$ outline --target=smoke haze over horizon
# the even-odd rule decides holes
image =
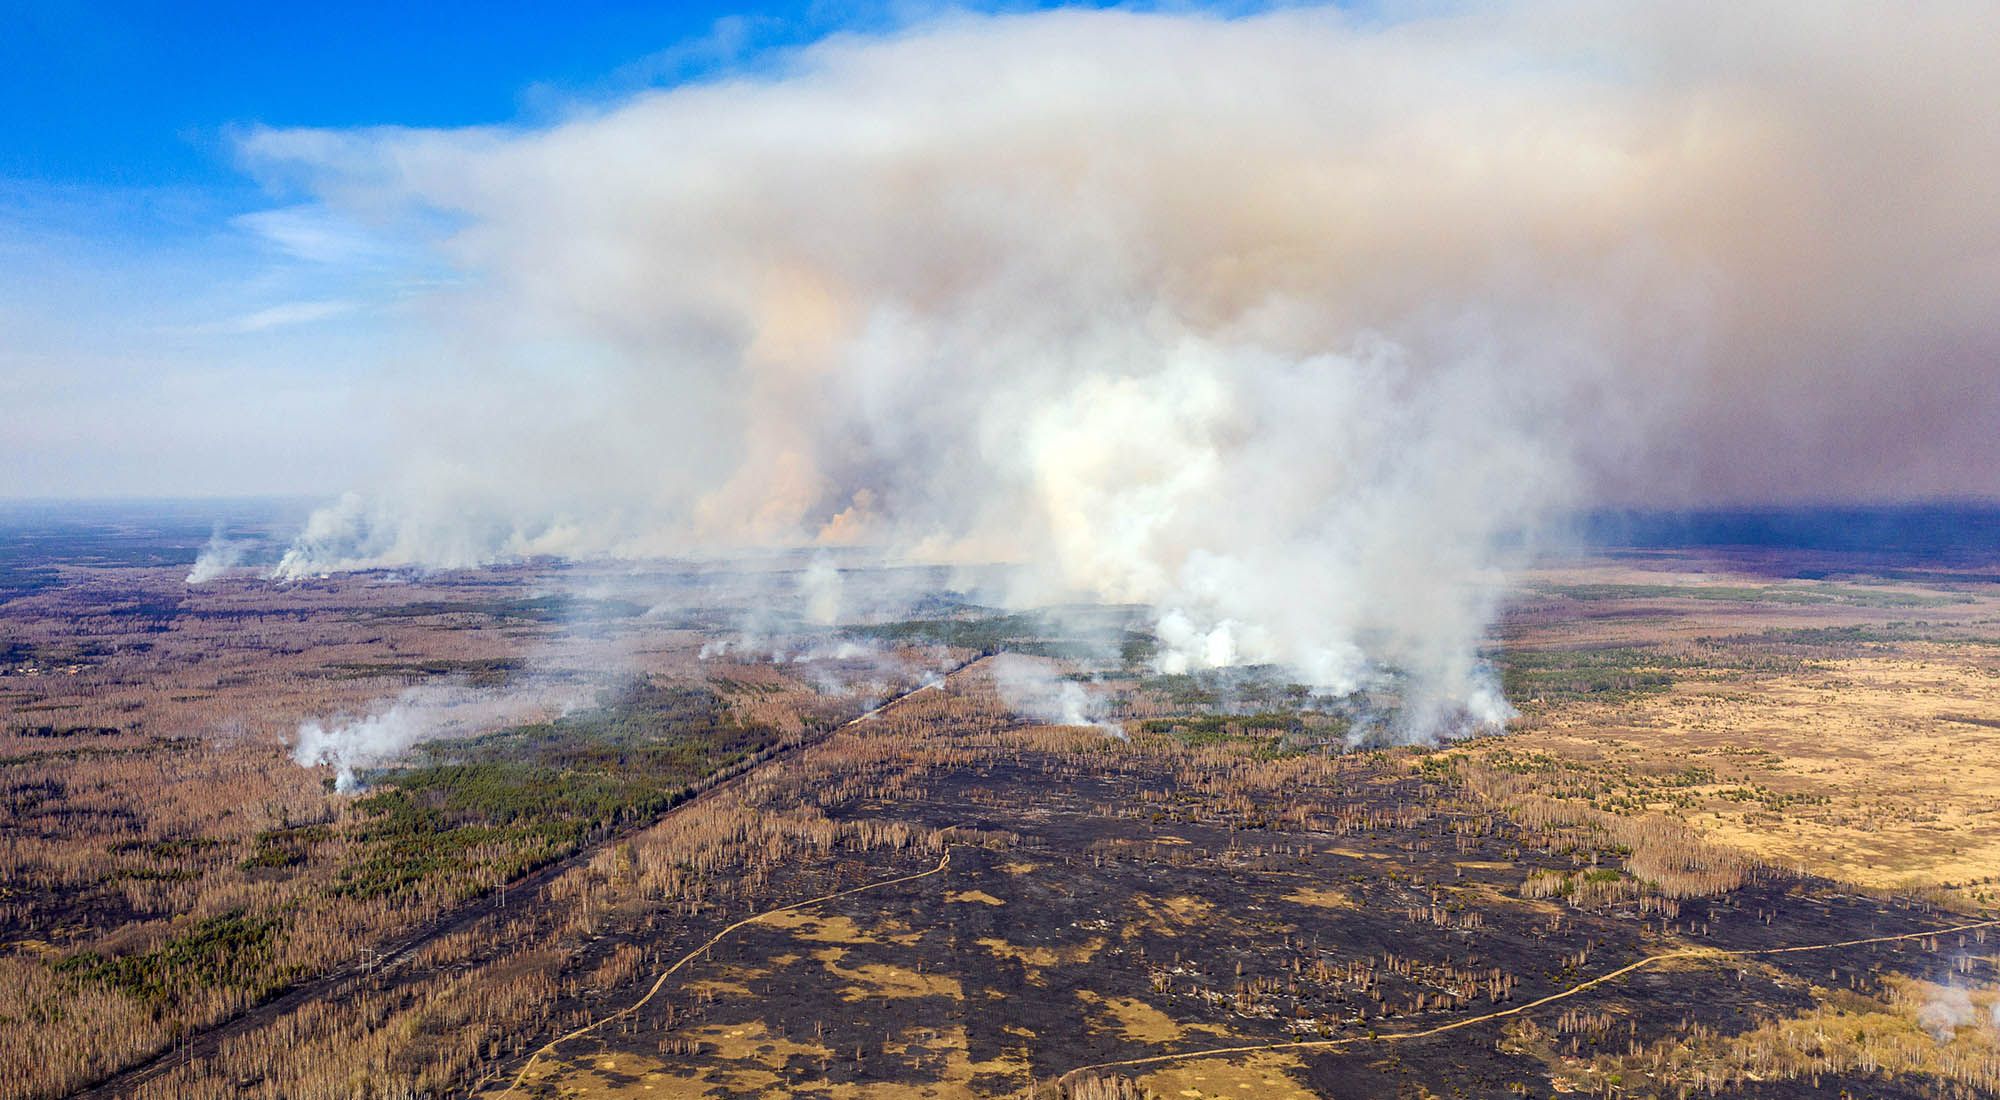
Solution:
[[[525,555],[645,556],[773,545],[871,546],[900,561],[1026,561],[1040,599],[1083,597],[1151,606],[1165,671],[1278,662],[1338,695],[1399,675],[1423,727],[1498,722],[1507,711],[1478,655],[1505,580],[1559,514],[1595,505],[2000,495],[2000,207],[2000,139],[1982,119],[2000,92],[1991,6],[1526,4],[1401,7],[1364,17],[1318,7],[1241,16],[1115,11],[937,15],[892,33],[839,35],[700,82],[627,96],[536,125],[461,129],[248,130],[238,143],[246,165],[296,202],[287,217],[354,228],[448,274],[404,305],[418,334],[354,396],[356,467],[382,471],[312,517],[278,574],[385,565],[468,566]]]

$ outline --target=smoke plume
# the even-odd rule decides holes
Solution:
[[[460,687],[429,686],[409,689],[388,706],[365,716],[306,720],[299,725],[294,744],[293,759],[302,767],[332,766],[337,792],[351,793],[362,789],[358,771],[388,762],[423,741],[473,735],[524,722],[554,717],[584,702],[576,689],[489,692]]]
[[[1958,1028],[1974,1023],[1977,1016],[1968,991],[1956,985],[1947,984],[1930,987],[1925,1002],[1918,1011],[1917,1023],[1939,1042],[1951,1041]]]
[[[1060,676],[1051,662],[1016,654],[1000,654],[988,661],[986,666],[1001,700],[1010,710],[1033,721],[1056,725],[1094,727],[1122,740],[1127,736],[1120,726],[1105,719],[1102,699],[1088,692],[1079,682]]]
[[[191,567],[184,583],[191,586],[203,585],[216,579],[241,565],[253,546],[247,542],[237,542],[227,539],[218,526]]]
[[[801,575],[800,592],[804,601],[806,621],[817,626],[832,626],[838,623],[842,605],[843,581],[839,568],[823,553],[814,560]]]
[[[426,239],[462,281],[419,300],[438,336],[381,404],[410,418],[397,478],[322,510],[283,559],[281,577],[389,563],[460,566],[534,554],[648,556],[781,544],[875,548],[891,560],[1028,563],[1037,593],[1152,607],[1165,670],[1278,663],[1336,695],[1394,681],[1414,732],[1490,725],[1508,712],[1478,654],[1507,577],[1551,515],[1582,504],[2000,493],[2000,321],[2000,136],[1987,117],[2000,92],[1989,3],[1645,5],[1535,1],[1360,15],[1296,8],[1247,17],[1078,11],[943,18],[879,37],[837,36],[735,76],[637,95],[534,128],[255,132],[242,145],[258,170],[384,232]],[[837,572],[814,579],[813,618],[837,612]]]

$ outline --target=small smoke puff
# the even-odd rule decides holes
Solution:
[[[428,726],[412,708],[399,704],[379,714],[347,721],[334,720],[330,725],[313,719],[299,725],[293,756],[296,763],[305,767],[332,766],[336,770],[335,791],[352,794],[360,789],[357,771],[393,757],[421,740]]]
[[[1408,740],[1426,737],[1454,738],[1501,731],[1519,714],[1505,698],[1497,674],[1486,662],[1477,661],[1468,669],[1456,674],[1452,681],[1460,686],[1458,691],[1442,696],[1430,688],[1437,680],[1414,682],[1404,694],[1395,721],[1400,740]]]
[[[1016,654],[1001,654],[988,661],[989,672],[1003,703],[1022,717],[1047,724],[1096,728],[1122,740],[1127,737],[1120,726],[1105,719],[1102,701],[1077,682],[1059,675],[1049,662]]]
[[[191,586],[204,584],[219,578],[228,571],[239,566],[247,554],[250,545],[226,539],[218,527],[198,556],[184,582]]]
[[[851,640],[842,640],[828,644],[820,645],[803,650],[789,658],[792,662],[827,661],[883,660],[887,656],[877,645]]]
[[[1963,988],[1953,985],[1936,986],[1918,1011],[1917,1020],[1920,1026],[1939,1042],[1950,1041],[1958,1029],[1973,1023],[1977,1018],[1969,993]],[[2000,1005],[1996,1005],[1995,1011],[2000,1013]]]
[[[302,767],[332,766],[335,770],[335,789],[343,794],[361,790],[359,771],[391,761],[418,743],[438,738],[470,735],[526,721],[569,713],[584,702],[583,689],[574,685],[524,686],[501,692],[482,692],[456,687],[421,687],[409,689],[387,707],[359,718],[309,719],[300,723],[295,734],[293,760]]]

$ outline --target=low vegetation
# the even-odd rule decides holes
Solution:
[[[1789,584],[1734,579],[1692,599],[1630,588],[1630,570],[1520,609],[1496,658],[1523,717],[1507,735],[1424,750],[1383,743],[1394,695],[1330,704],[1270,669],[1154,676],[1144,638],[1097,624],[1069,638],[1045,619],[952,608],[852,631],[877,645],[960,656],[1005,649],[1056,657],[1124,732],[1033,724],[1010,712],[978,664],[850,726],[864,704],[798,663],[700,657],[723,611],[648,618],[639,601],[550,598],[528,568],[390,584],[308,581],[276,601],[251,586],[190,593],[173,570],[106,566],[15,597],[0,687],[0,1098],[66,1096],[115,1073],[116,1094],[152,1098],[419,1096],[511,1094],[955,1090],[971,1096],[1044,1097],[1075,1066],[1231,1045],[1339,1044],[1079,1075],[1067,1096],[1310,1095],[1336,1081],[1384,1095],[1701,1095],[1758,1085],[1774,1097],[1894,1082],[1908,1096],[1992,1093],[1993,1057],[1974,1030],[1938,1031],[1932,1004],[1961,986],[1983,1011],[2000,976],[1977,937],[1648,969],[1644,996],[1597,979],[1663,950],[1834,943],[1957,920],[1992,888],[1987,824],[1944,794],[1915,780],[1947,752],[1977,776],[1992,700],[1994,602],[1941,597],[1922,622],[1890,617],[1872,585],[1798,586],[1815,599],[1765,599]],[[347,797],[290,760],[286,743],[302,717],[360,712],[415,685],[518,688],[534,652],[560,630],[569,644],[640,670],[599,708],[412,750]],[[1841,873],[1854,837],[1931,876],[1921,897],[1799,876],[1800,849]],[[1572,998],[1431,1045],[1387,1040],[1589,986]],[[550,1040],[593,1024],[590,1034],[533,1057]]]

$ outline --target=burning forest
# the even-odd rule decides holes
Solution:
[[[31,14],[0,47],[0,85],[39,105],[0,144],[0,1099],[693,1098],[1195,1100],[1225,1097],[2000,1098],[2000,266],[2000,71],[1990,4],[1489,2],[1485,4],[773,5],[697,18],[693,8],[202,14],[165,21],[141,4]]]

